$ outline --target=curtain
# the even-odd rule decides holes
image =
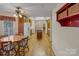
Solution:
[[[13,21],[12,21],[6,20],[8,21],[4,21],[4,35],[13,35]]]
[[[28,23],[24,23],[24,36],[27,37],[30,35],[30,24]]]

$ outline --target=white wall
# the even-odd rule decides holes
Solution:
[[[79,55],[79,45],[78,47],[79,43],[79,28],[77,27],[61,27],[60,25],[56,20],[56,11],[62,6],[64,5],[62,4],[58,4],[52,13],[52,25],[53,23],[52,30],[53,28],[52,32],[53,30],[52,35],[52,39],[53,37],[52,41],[53,39],[52,46],[52,47],[54,51],[55,55]]]
[[[0,11],[0,15],[9,16],[13,16],[14,13],[9,12],[5,10],[6,11],[2,10]]]
[[[14,34],[18,34],[18,18],[16,16],[16,21],[13,22],[13,30]]]
[[[32,33],[35,33],[35,21],[32,21]]]
[[[4,35],[4,21],[0,21],[0,36]]]

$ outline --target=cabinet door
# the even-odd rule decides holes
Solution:
[[[68,15],[70,16],[71,15],[79,12],[79,3],[77,3],[68,8]]]
[[[67,16],[67,10],[62,11],[59,15],[58,13],[58,20],[59,20]]]

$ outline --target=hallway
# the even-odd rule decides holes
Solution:
[[[30,39],[28,43],[29,47],[29,52],[25,54],[27,55],[36,56],[50,56],[54,55],[52,48],[52,46],[49,39],[48,35],[43,33],[43,38],[41,40],[37,40],[36,35],[37,34],[32,34],[34,35],[30,36]]]

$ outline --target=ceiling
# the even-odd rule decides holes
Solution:
[[[29,16],[34,17],[44,17],[42,16],[47,17],[48,17],[52,15],[52,10],[56,7],[57,3],[0,3],[0,14],[1,12],[4,13],[12,15],[15,13],[15,9],[17,8],[14,8],[18,6],[21,7]]]

